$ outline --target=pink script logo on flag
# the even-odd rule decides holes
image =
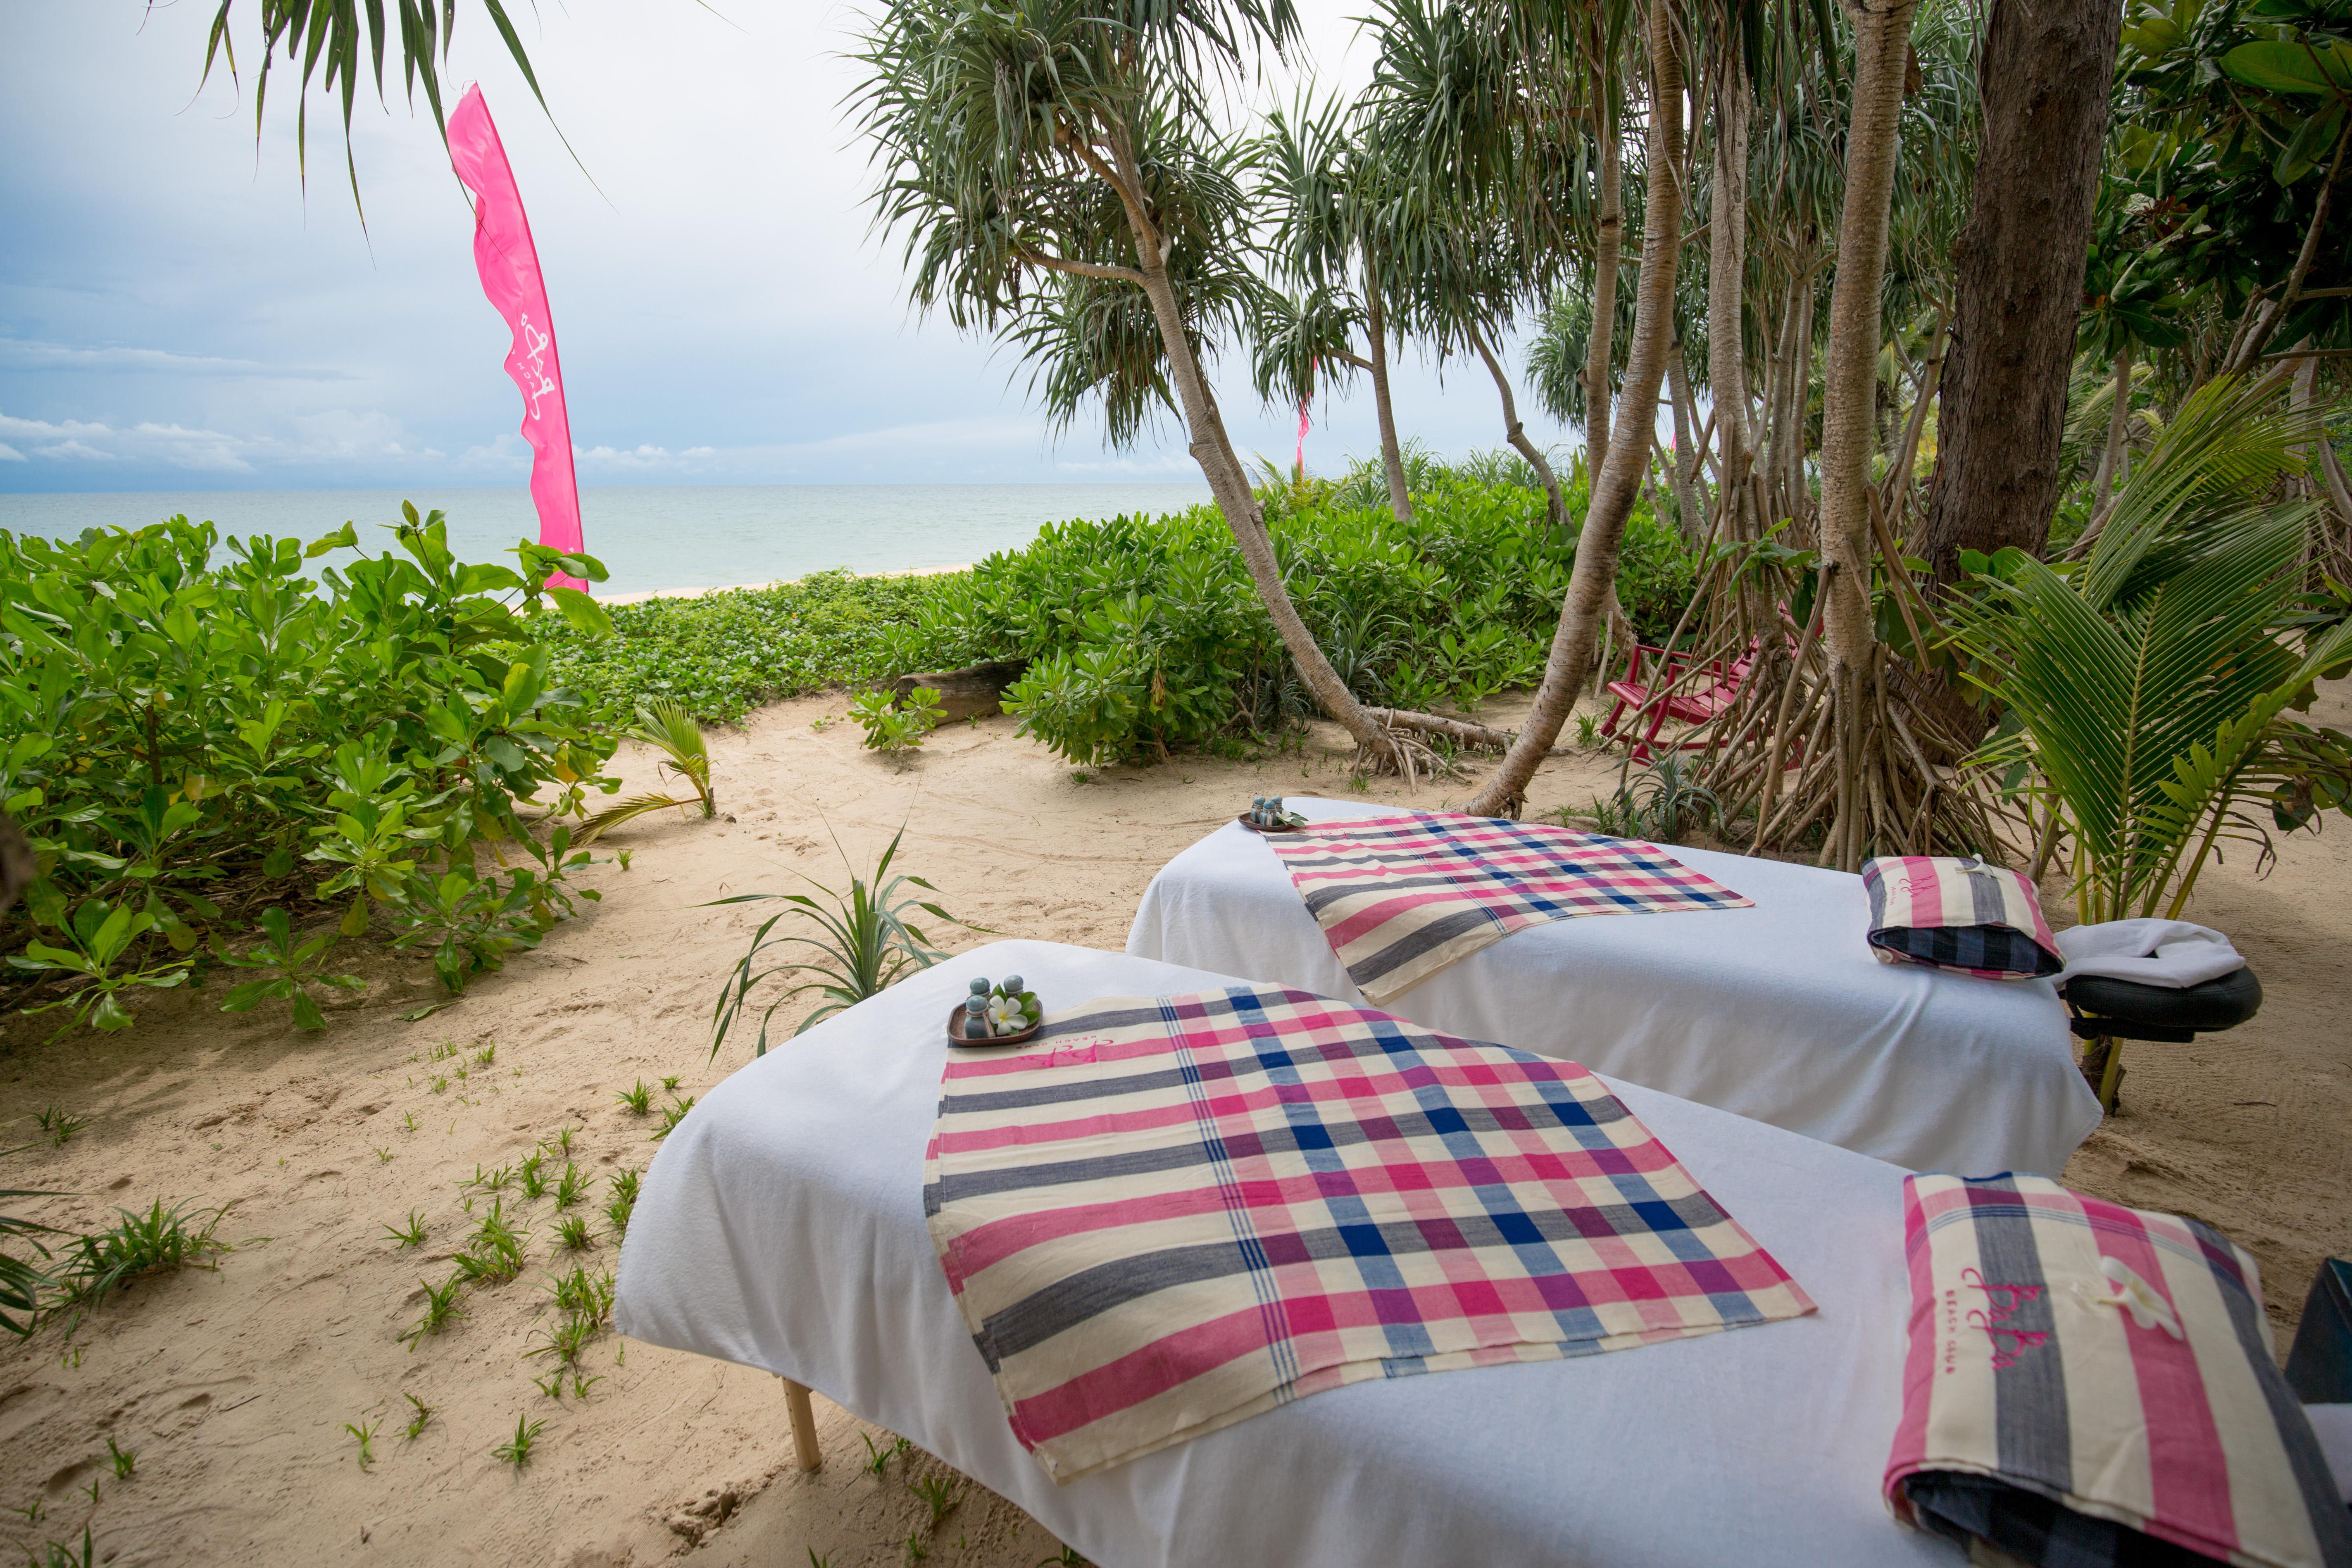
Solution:
[[[513,340],[505,366],[523,395],[525,408],[520,431],[534,451],[530,490],[541,522],[540,543],[573,554],[583,549],[576,478],[559,359],[543,279],[527,217],[508,160],[478,86],[469,87],[446,123],[455,173],[475,198],[475,258],[485,295],[509,325]],[[586,581],[557,574],[551,584],[586,590]]]

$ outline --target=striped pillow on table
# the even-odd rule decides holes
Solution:
[[[1872,858],[1861,870],[1870,901],[1869,942],[1881,963],[1912,963],[1990,979],[2034,978],[2054,974],[2065,967],[2032,883],[2024,875],[1969,857],[1896,857]]]

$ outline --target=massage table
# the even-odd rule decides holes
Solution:
[[[1021,1447],[950,1295],[925,1225],[921,1184],[947,1046],[943,1024],[972,977],[1021,973],[1052,1012],[1098,995],[1172,994],[1226,986],[1230,976],[1054,943],[1009,941],[948,960],[753,1061],[705,1095],[655,1156],[619,1261],[616,1326],[629,1337],[764,1370],[784,1379],[803,1465],[817,1461],[806,1388],[913,1442],[1008,1499],[1104,1568],[1169,1565],[1360,1568],[1363,1563],[1605,1565],[1958,1564],[1955,1548],[1895,1524],[1877,1493],[1898,1411],[1909,1289],[1903,1255],[1902,1170],[1858,1153],[1612,1078],[1607,1085],[1819,1304],[1811,1316],[1592,1356],[1374,1381],[1324,1392],[1059,1487]],[[1549,1042],[1563,1054],[1581,1047],[1565,1028]]]
[[[1860,877],[1746,857],[1668,846],[1671,856],[1753,900],[1753,908],[1581,916],[1514,931],[1382,1004],[1383,1010],[1446,1033],[1576,1061],[1604,1075],[1751,1118],[1914,1170],[1980,1175],[2015,1170],[2054,1176],[2101,1120],[2099,1101],[2075,1066],[2067,1015],[2051,981],[1992,981],[1875,960],[1865,940],[1869,907]],[[1126,944],[1129,953],[1289,986],[1365,1005],[1279,859],[1255,832],[1229,822],[1171,860],[1147,888]],[[1393,807],[1296,796],[1285,804],[1310,822],[1397,815]]]

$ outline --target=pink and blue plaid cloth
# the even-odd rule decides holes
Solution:
[[[950,1048],[926,1170],[925,1212],[947,1279],[1020,1438],[1058,1482],[1128,1460],[1323,1389],[1407,1373],[1587,1354],[1801,1315],[1813,1309],[1806,1294],[1596,1078],[1577,1065],[1442,1036],[1382,1014],[1294,991],[1238,986],[1194,994],[1099,998],[1050,1016],[1040,1036],[1022,1047]]]
[[[1444,814],[1407,814],[1318,824],[1290,835],[1266,837],[1352,981],[1368,1000],[1381,1005],[1452,963],[1526,926],[1583,915],[1665,912],[1749,907],[1753,902],[1650,845],[1538,824]]]

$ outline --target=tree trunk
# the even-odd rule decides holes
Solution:
[[[1937,583],[1957,581],[1961,549],[1990,553],[2007,545],[2042,554],[2058,497],[2067,391],[2121,16],[2119,0],[1994,0],[1978,68],[1982,119],[1970,214],[1956,249],[1957,304],[1952,343],[1943,378],[1937,463],[1918,544]],[[1958,721],[1966,710],[1946,703],[1945,715]]]
[[[1718,503],[1743,510],[1751,455],[1743,320],[1746,264],[1745,232],[1750,93],[1738,51],[1734,48],[1725,65],[1716,98],[1717,126],[1709,225],[1708,297],[1709,376],[1717,457]],[[1746,538],[1745,532],[1727,524],[1726,538]]]
[[[1523,805],[1528,786],[1572,710],[1589,670],[1601,618],[1612,602],[1623,530],[1648,462],[1649,440],[1612,442],[1606,465],[1594,471],[1590,502],[1559,625],[1533,705],[1517,739],[1466,810],[1475,815],[1514,814]],[[1675,40],[1672,0],[1650,0],[1647,16],[1651,86],[1645,164],[1650,175],[1633,336],[1623,394],[1627,409],[1641,411],[1653,421],[1672,334],[1675,277],[1682,240],[1683,67]]]
[[[2095,514],[2103,518],[2123,477],[2122,468],[2132,400],[2132,346],[2127,340],[2117,351],[2115,363],[2111,409],[2105,447],[2099,469]]]
[[[1112,145],[1117,174],[1128,188],[1119,192],[1135,241],[1143,289],[1151,305],[1191,438],[1190,452],[1203,472],[1265,606],[1303,682],[1326,712],[1340,723],[1369,754],[1389,760],[1400,755],[1394,740],[1347,688],[1305,625],[1286,590],[1268,531],[1190,342],[1158,241],[1140,204],[1142,184],[1131,148],[1117,139]]]
[[[1411,522],[1413,513],[1402,462],[1391,397],[1386,353],[1385,324],[1381,295],[1367,262],[1362,294],[1366,305],[1370,369],[1384,469],[1392,513],[1399,522]]]
[[[1561,487],[1544,453],[1526,435],[1517,413],[1514,395],[1505,370],[1477,329],[1472,326],[1467,332],[1470,342],[1487,367],[1496,385],[1504,412],[1507,442],[1533,467],[1548,497],[1548,519],[1552,528],[1565,540],[1568,523]]]
[[[1918,0],[1858,0],[1849,7],[1855,26],[1856,59],[1846,143],[1844,195],[1824,366],[1824,415],[1820,462],[1822,487],[1819,531],[1821,548],[1836,567],[1829,580],[1824,634],[1828,649],[1856,682],[1864,680],[1874,638],[1869,595],[1873,550],[1868,489],[1876,398],[1876,362],[1881,340],[1882,290],[1911,20]]]
[[[1706,532],[1706,518],[1698,498],[1698,457],[1693,444],[1694,410],[1682,344],[1678,338],[1669,348],[1667,376],[1675,444],[1671,470],[1681,532],[1686,544],[1696,548]]]
[[[1586,417],[1585,432],[1590,470],[1597,474],[1605,463],[1611,440],[1611,408],[1616,285],[1622,250],[1622,224],[1620,133],[1615,76],[1610,61],[1597,61],[1594,78],[1602,100],[1600,125],[1599,209],[1591,296],[1591,312],[1584,380]]]
[[[1790,370],[1790,437],[1785,456],[1787,465],[1783,478],[1789,514],[1798,521],[1794,531],[1801,536],[1818,542],[1817,521],[1806,477],[1805,454],[1816,310],[1814,271],[1807,269],[1798,289],[1795,349]]]

